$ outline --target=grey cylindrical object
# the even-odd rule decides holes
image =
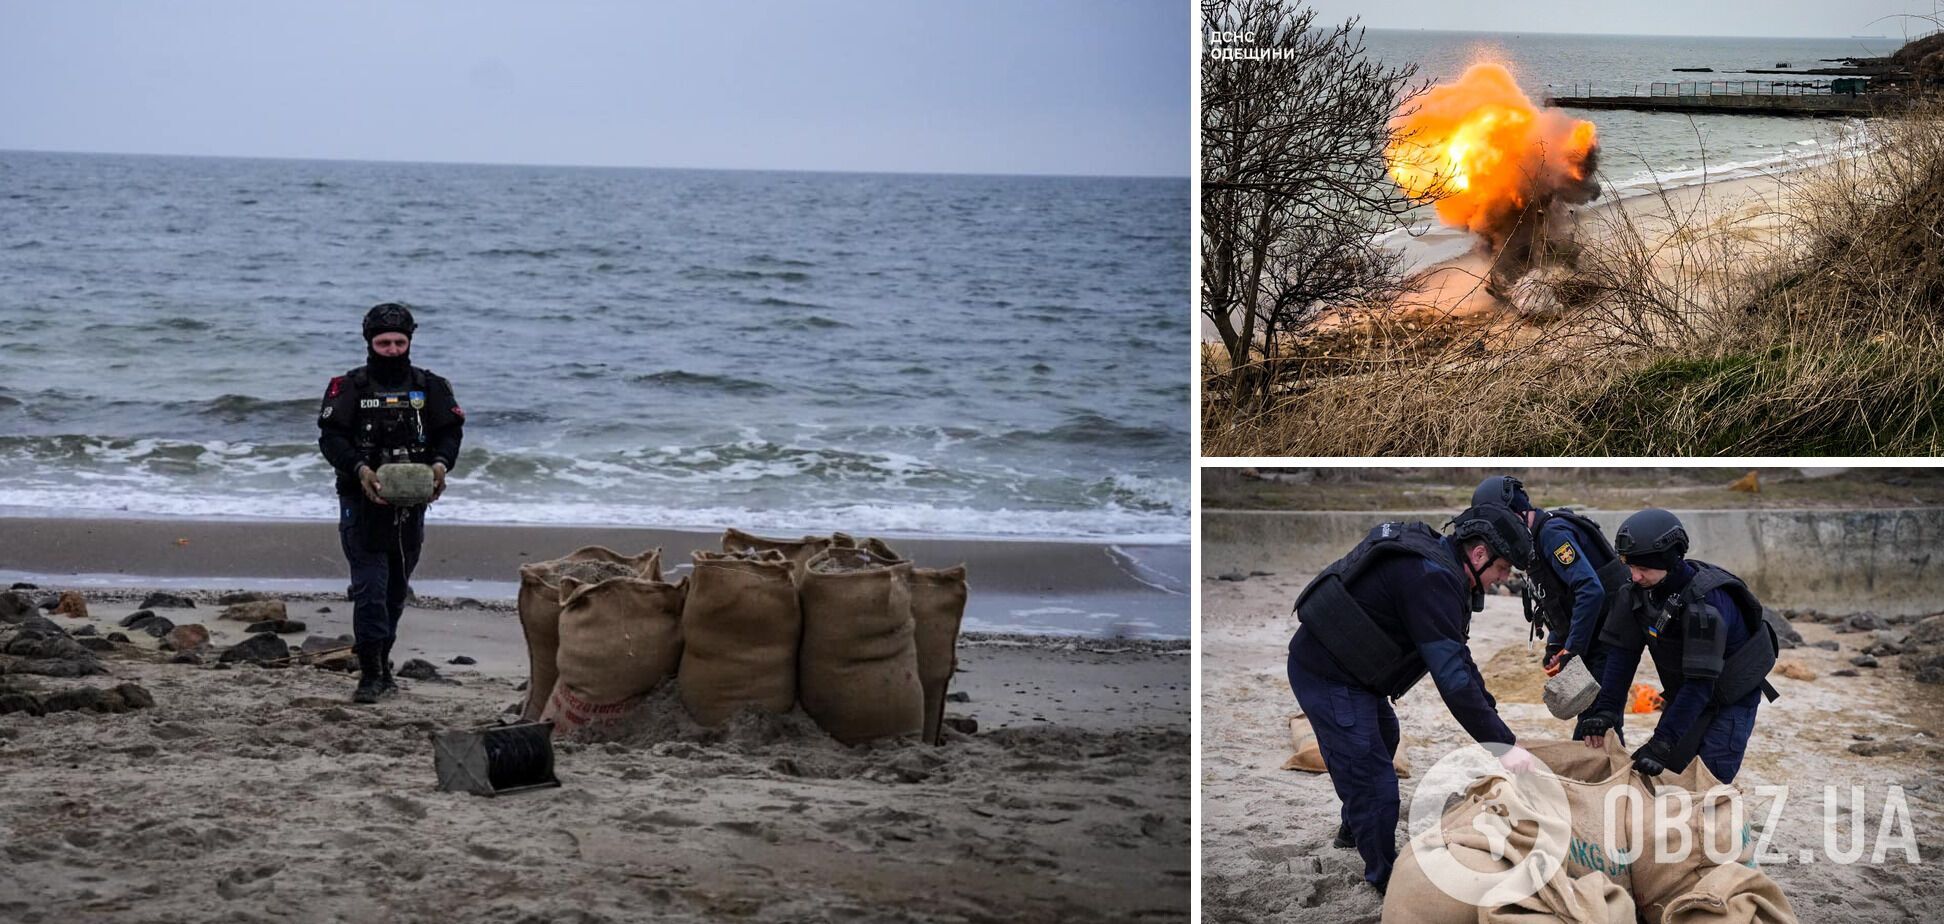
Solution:
[[[377,474],[380,484],[380,496],[388,503],[401,506],[414,506],[430,503],[434,491],[435,479],[430,465],[411,463],[390,463],[378,467]]]
[[[1550,712],[1558,719],[1572,719],[1592,705],[1600,690],[1600,685],[1587,668],[1583,658],[1573,657],[1560,671],[1545,684],[1543,699]]]

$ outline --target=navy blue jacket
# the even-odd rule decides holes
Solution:
[[[1585,654],[1593,642],[1593,630],[1605,604],[1604,588],[1572,528],[1559,519],[1550,519],[1542,524],[1536,538],[1538,554],[1545,564],[1573,593],[1569,628],[1563,639],[1558,633],[1549,633],[1548,644],[1562,645],[1576,654]]]
[[[1651,650],[1656,669],[1664,685],[1665,707],[1654,736],[1671,744],[1683,736],[1712,699],[1715,689],[1713,680],[1688,680],[1681,671],[1685,634],[1679,620],[1670,620],[1655,639],[1642,636],[1642,644],[1610,646],[1601,682],[1601,691],[1590,711],[1610,713],[1624,718],[1626,701],[1644,649]],[[1727,591],[1718,589],[1708,594],[1705,600],[1720,612],[1726,637],[1724,660],[1730,658],[1751,638],[1744,615]],[[1691,562],[1679,563],[1685,578],[1692,578],[1697,569]],[[1762,695],[1758,688],[1734,705],[1747,705]],[[1628,613],[1615,613],[1615,618],[1634,618]]]

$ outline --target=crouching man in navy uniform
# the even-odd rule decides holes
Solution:
[[[319,412],[319,448],[336,472],[341,546],[350,565],[355,645],[361,676],[352,701],[369,704],[398,691],[391,675],[390,654],[424,536],[424,506],[396,507],[381,499],[377,468],[389,462],[429,464],[434,476],[434,501],[442,494],[461,445],[464,416],[446,379],[410,364],[410,342],[417,326],[407,306],[386,302],[371,308],[361,325],[368,347],[366,364],[330,381]]]
[[[1601,678],[1601,692],[1573,733],[1592,747],[1603,747],[1605,730],[1621,728],[1626,700],[1644,648],[1650,651],[1665,688],[1666,707],[1652,737],[1633,753],[1634,769],[1647,775],[1682,771],[1695,756],[1722,782],[1732,782],[1739,771],[1761,699],[1777,696],[1764,678],[1775,663],[1780,644],[1773,629],[1763,618],[1761,604],[1741,580],[1723,568],[1685,557],[1690,540],[1677,516],[1652,507],[1630,516],[1617,531],[1614,545],[1630,570],[1631,581],[1608,617],[1603,637],[1610,650]]]
[[[1594,678],[1601,677],[1607,652],[1599,637],[1612,594],[1630,579],[1628,570],[1595,522],[1567,508],[1546,510],[1534,507],[1520,480],[1509,475],[1484,478],[1473,494],[1472,505],[1499,504],[1523,517],[1534,540],[1534,564],[1528,573],[1525,594],[1527,617],[1536,632],[1542,625],[1547,635],[1542,663],[1548,676],[1556,675],[1572,658],[1579,657]]]
[[[1399,726],[1392,704],[1428,672],[1452,714],[1475,740],[1513,746],[1516,738],[1500,718],[1466,645],[1472,613],[1482,609],[1484,590],[1530,562],[1532,547],[1525,522],[1502,505],[1469,508],[1452,521],[1452,534],[1445,537],[1423,523],[1385,523],[1376,527],[1349,554],[1323,570],[1296,599],[1299,626],[1288,647],[1288,680],[1316,735],[1320,752],[1342,805],[1338,846],[1355,846],[1365,862],[1365,880],[1385,891],[1397,854],[1394,831],[1399,813],[1398,779],[1392,762],[1399,745]],[[1508,769],[1521,773],[1533,767],[1532,755],[1514,746],[1499,758]]]

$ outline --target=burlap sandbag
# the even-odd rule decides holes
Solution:
[[[967,573],[963,565],[944,569],[912,568],[910,572],[910,607],[914,622],[917,668],[924,698],[924,723],[922,738],[927,743],[939,744],[947,693],[956,668],[956,647],[968,595]]]
[[[1577,878],[1554,874],[1535,894],[1509,904],[1479,909],[1477,917],[1478,924],[1635,924],[1635,904],[1623,888],[1601,873],[1588,873]]]
[[[1587,894],[1569,895],[1573,883],[1593,874],[1612,881],[1622,894],[1630,894],[1629,868],[1621,862],[1631,847],[1626,800],[1639,798],[1626,752],[1610,732],[1604,749],[1592,749],[1577,741],[1522,743],[1543,766],[1532,773],[1558,785],[1542,791],[1559,795],[1564,802],[1536,800],[1529,795],[1542,789],[1527,781],[1515,783],[1509,775],[1490,775],[1473,782],[1441,817],[1437,831],[1428,830],[1410,840],[1395,867],[1385,900],[1384,922],[1427,921],[1436,923],[1480,920],[1480,909],[1448,894],[1425,872],[1422,864],[1450,859],[1482,874],[1518,869],[1525,873],[1547,869],[1536,861],[1520,866],[1539,839],[1542,824],[1563,825],[1569,840],[1558,846],[1564,854],[1548,879],[1533,891],[1561,909],[1579,901],[1600,914],[1616,913],[1604,887]],[[1606,824],[1606,798],[1616,788],[1620,793],[1615,826],[1610,831]],[[1622,920],[1632,920],[1633,904],[1629,900]],[[1517,902],[1503,907],[1516,911]],[[1427,851],[1440,856],[1418,856]]]
[[[946,697],[956,666],[956,647],[968,594],[966,568],[962,564],[951,568],[939,569],[913,567],[910,574],[911,608],[913,614],[919,674],[925,697],[925,725],[921,740],[939,744]],[[870,537],[859,543],[858,547],[887,562],[907,561],[880,538]]]
[[[1726,864],[1712,869],[1696,883],[1697,887],[1666,902],[1663,924],[1796,924],[1798,919],[1791,905],[1776,883],[1760,870],[1737,864]]]
[[[777,714],[790,712],[797,698],[797,658],[802,621],[791,562],[773,550],[750,559],[735,552],[716,553],[699,551],[694,553],[688,593],[681,616],[684,645],[679,672],[681,700],[692,718],[701,725],[717,725],[745,706]]]
[[[793,577],[800,579],[807,563],[818,554],[832,547],[855,547],[855,540],[845,533],[835,533],[830,536],[805,536],[800,539],[777,539],[758,536],[731,527],[725,530],[721,543],[723,552],[756,551],[777,551],[793,564]]]
[[[914,621],[911,613],[910,562],[889,562],[857,549],[828,549],[810,561],[800,587],[803,615],[803,640],[798,662],[799,698],[808,714],[829,734],[848,745],[881,738],[922,735],[925,725],[925,695],[918,673]]]
[[[652,549],[633,557],[624,556],[604,547],[586,546],[558,559],[522,565],[519,570],[521,584],[517,599],[517,608],[529,655],[530,669],[526,701],[522,710],[523,721],[535,721],[540,718],[549,700],[558,675],[555,662],[558,645],[559,579],[564,574],[582,581],[593,581],[616,576],[634,576],[658,581],[660,577],[660,548]]]
[[[1280,768],[1286,770],[1296,770],[1315,773],[1328,773],[1327,767],[1320,753],[1320,746],[1305,714],[1300,712],[1290,718],[1288,723],[1293,754]],[[1393,768],[1401,780],[1411,776],[1408,762],[1401,752],[1393,756]]]
[[[556,659],[559,682],[569,686],[588,702],[603,706],[641,696],[676,674],[682,651],[681,616],[687,581],[675,584],[634,578],[617,578],[586,585],[571,578],[560,579],[559,645]]]
[[[1634,863],[1633,890],[1645,921],[1660,924],[1671,901],[1697,888],[1700,882],[1719,866],[1751,864],[1754,856],[1754,843],[1748,836],[1749,816],[1738,787],[1721,783],[1698,757],[1679,773],[1664,773],[1651,779],[1637,775],[1635,782],[1646,796],[1641,854]],[[1725,864],[1708,857],[1711,850],[1715,857],[1729,858]],[[1657,819],[1669,822],[1663,827]]]

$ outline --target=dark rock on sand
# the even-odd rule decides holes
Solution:
[[[339,649],[345,646],[345,642],[338,638],[315,635],[311,635],[302,642],[299,649],[303,654],[312,654]]]
[[[140,609],[169,608],[195,608],[196,604],[189,598],[185,596],[161,591],[157,591],[146,596],[139,606]]]
[[[162,638],[160,646],[162,650],[178,652],[193,652],[204,648],[210,644],[210,632],[201,624],[183,624],[170,629]]]
[[[1843,668],[1831,672],[1830,676],[1843,677],[1855,677],[1860,676],[1860,672],[1854,668]]]
[[[1799,647],[1806,643],[1799,631],[1795,629],[1781,612],[1771,609],[1764,609],[1764,617],[1776,631],[1781,648],[1788,649]]]
[[[249,633],[259,633],[266,632],[278,634],[293,634],[307,631],[307,626],[304,622],[285,619],[269,620],[250,624],[245,631]]]
[[[979,730],[977,720],[970,717],[958,716],[946,716],[943,720],[943,725],[962,734],[973,735]]]
[[[285,603],[279,600],[263,600],[236,604],[225,608],[219,615],[218,619],[239,621],[247,623],[258,623],[266,621],[281,621],[287,618]]]
[[[220,658],[220,663],[229,663],[239,661],[248,661],[261,663],[283,659],[290,655],[289,647],[283,640],[272,634],[256,634],[224,651]]]
[[[225,606],[243,603],[262,601],[275,599],[270,595],[262,592],[252,591],[239,591],[227,592],[219,596],[218,603]]]
[[[1832,651],[1840,650],[1840,645],[1836,640],[1830,639],[1826,639],[1809,646]]]
[[[110,633],[105,637],[110,641],[125,643],[129,641],[128,635],[118,632]]]
[[[1229,572],[1217,575],[1217,580],[1227,582],[1242,582],[1249,579],[1249,575],[1239,572]]]
[[[95,636],[99,632],[93,624],[80,626],[69,634],[75,637]]]
[[[135,709],[152,708],[155,704],[152,695],[137,684],[125,683],[111,688],[84,687],[43,694],[14,693],[0,696],[0,714],[23,711],[35,716],[64,711],[83,710],[99,713],[121,713]]]
[[[961,703],[970,703],[972,700],[968,693],[961,691],[955,691],[947,694],[946,699],[947,702]]]
[[[35,612],[36,607],[32,598],[16,591],[0,592],[0,622],[17,623]]]
[[[104,638],[89,636],[77,639],[78,644],[87,649],[94,652],[114,650],[115,643]]]
[[[1910,750],[1910,742],[1903,740],[1861,742],[1851,745],[1848,750],[1854,754],[1869,757],[1900,753]]]
[[[1861,613],[1853,614],[1844,621],[1838,632],[1875,631],[1890,628],[1889,624],[1875,613],[1866,611]]]
[[[429,662],[422,659],[413,658],[407,661],[397,671],[397,676],[409,679],[429,681],[439,679],[436,667]]]
[[[170,663],[195,665],[199,665],[203,662],[201,655],[195,651],[190,651],[186,650],[177,653],[170,659]]]
[[[10,589],[15,591],[24,590],[38,590],[38,585],[28,582],[22,582],[14,582]]]
[[[1867,654],[1863,654],[1852,658],[1850,663],[1858,667],[1869,668],[1873,668],[1878,667],[1879,663],[1876,657]]]
[[[118,626],[125,628],[130,628],[136,623],[149,618],[153,618],[157,615],[150,609],[139,609],[120,620]]]
[[[473,657],[462,655],[458,655],[449,660],[448,664],[459,665],[476,665],[477,661]]]
[[[164,617],[156,616],[134,627],[151,636],[161,638],[176,628],[176,624]]]

